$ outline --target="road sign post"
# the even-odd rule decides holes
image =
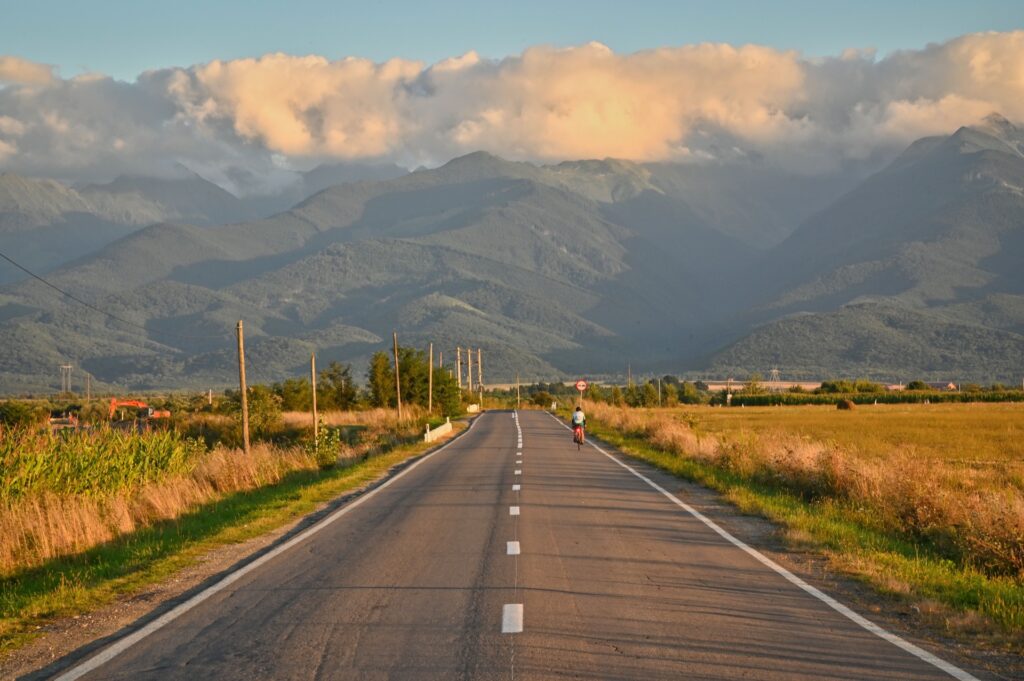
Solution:
[[[578,406],[582,407],[583,401],[583,395],[588,386],[588,384],[586,380],[581,379],[576,382],[575,387],[580,393]]]

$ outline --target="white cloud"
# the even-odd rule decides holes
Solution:
[[[397,58],[386,62],[277,54],[144,73],[132,84],[94,75],[65,80],[54,78],[52,68],[12,57],[0,57],[0,132],[8,149],[0,167],[31,173],[70,176],[89,173],[158,172],[177,161],[225,177],[279,173],[282,164],[307,165],[327,159],[395,159],[411,165],[437,163],[480,148],[514,159],[553,160],[611,156],[641,160],[694,160],[722,154],[758,156],[808,173],[839,162],[898,148],[923,135],[948,133],[995,110],[1018,122],[1024,121],[1024,31],[974,34],[880,59],[870,50],[846,50],[838,57],[809,60],[794,52],[749,45],[699,44],[619,55],[597,42],[565,49],[538,47],[496,62],[471,52],[430,66]]]
[[[0,55],[0,85],[5,83],[12,84],[44,85],[54,81],[53,67],[33,62],[16,56],[6,55]]]

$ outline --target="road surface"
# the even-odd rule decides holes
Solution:
[[[148,625],[145,629],[65,668],[55,678],[156,680],[251,679],[313,680],[328,679],[642,679],[931,680],[973,677],[954,668],[944,670],[872,632],[730,540],[612,458],[589,446],[578,452],[566,427],[545,413],[528,411],[484,413],[467,433],[373,492],[342,508],[283,548]]]

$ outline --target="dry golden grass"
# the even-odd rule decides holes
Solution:
[[[231,493],[256,488],[277,482],[290,471],[317,468],[314,457],[296,448],[283,450],[264,445],[255,445],[249,456],[238,450],[216,449],[203,456],[190,474],[169,475],[140,487],[102,496],[62,495],[46,492],[15,500],[0,509],[0,575],[6,575],[60,556],[73,554],[160,521],[175,518],[202,504]]]
[[[333,427],[351,425],[364,426],[371,429],[397,429],[400,425],[397,416],[397,411],[393,409],[376,408],[362,411],[334,411],[320,412],[318,415],[324,426]],[[283,423],[290,427],[307,427],[312,428],[312,415],[308,412],[283,412],[282,417]],[[403,419],[400,426],[405,427],[418,422],[426,415],[426,410],[416,405],[403,406]]]
[[[811,501],[834,500],[851,505],[873,526],[919,537],[947,557],[990,574],[1024,578],[1024,486],[1021,474],[1021,443],[1005,435],[1020,432],[1020,405],[954,405],[911,407],[866,407],[854,413],[810,407],[681,410],[632,410],[597,404],[589,406],[589,415],[620,431],[640,435],[662,450],[701,461],[752,480],[782,487]],[[955,442],[954,453],[942,450],[946,440]],[[855,421],[849,420],[872,409],[879,410]],[[971,451],[978,458],[964,460]]]
[[[715,408],[702,406],[685,408],[682,413],[693,428],[700,433],[731,434],[749,432],[779,431],[835,443],[847,450],[863,456],[889,457],[894,449],[912,449],[916,457],[980,464],[991,462],[1024,462],[1024,403],[959,403],[943,404],[859,405],[853,412],[839,413],[834,406]]]

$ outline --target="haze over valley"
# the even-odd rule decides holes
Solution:
[[[769,48],[698,45],[620,55],[597,43],[562,49],[538,47],[497,62],[472,54],[428,66],[397,60],[386,64],[277,55],[145,72],[133,84],[102,77],[60,79],[53,69],[11,56],[1,63],[0,111],[0,251],[24,268],[0,262],[0,391],[36,391],[51,388],[56,365],[71,363],[105,386],[135,389],[230,385],[234,375],[233,323],[245,319],[254,380],[279,380],[300,372],[310,352],[359,366],[397,330],[406,344],[486,347],[489,380],[556,379],[579,373],[617,375],[626,371],[743,377],[775,367],[791,378],[858,377],[897,382],[916,378],[1016,382],[1024,369],[1024,139],[1020,93],[1004,75],[1024,49],[1024,32],[974,34],[881,58],[863,52],[815,60]],[[286,85],[286,73],[295,87],[290,101],[278,90],[255,89],[258,83]],[[963,70],[983,57],[1005,71]],[[581,79],[584,73],[617,89],[615,95]]]

